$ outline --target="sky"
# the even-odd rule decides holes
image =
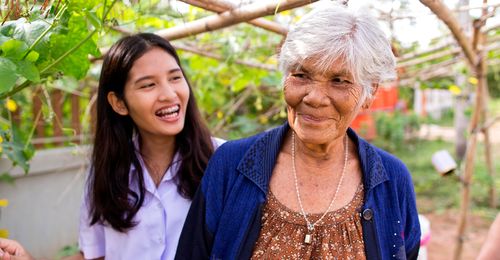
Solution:
[[[434,14],[425,6],[417,0],[409,0],[409,8],[412,12],[407,15],[414,16],[414,20],[406,19],[397,20],[394,25],[394,33],[396,38],[402,42],[403,46],[408,46],[414,42],[418,42],[420,47],[425,49],[433,38],[439,37],[450,32],[449,31],[444,23],[438,21]],[[391,1],[357,0],[350,0],[348,5],[357,8],[365,6],[371,3],[377,3],[376,7],[386,11],[390,10]],[[488,25],[500,23],[500,6],[496,12],[496,17],[489,19]],[[443,0],[449,8],[453,8],[457,6],[459,0]],[[470,0],[470,6],[477,7],[482,5],[482,0]],[[481,13],[480,9],[474,9],[470,11],[471,17],[479,17]],[[500,4],[500,0],[491,0],[487,2],[490,5]],[[393,1],[396,9],[398,6],[399,1]],[[388,27],[387,25],[385,29],[388,36],[390,33]]]
[[[411,46],[413,42],[418,42],[420,49],[426,49],[433,38],[440,37],[449,33],[449,31],[444,23],[440,22],[431,11],[418,0],[407,0],[410,12],[403,13],[404,15],[413,17],[413,19],[406,18],[404,19],[399,19],[394,22],[394,35],[396,39],[400,41],[404,48]],[[400,0],[349,0],[349,6],[355,8],[360,8],[374,6],[380,10],[388,12],[393,4],[394,9],[398,9]],[[496,9],[496,16],[489,19],[487,25],[496,24],[500,24],[500,6]],[[270,0],[227,0],[236,4],[241,5],[247,4],[253,2],[262,2]],[[457,7],[459,0],[443,0],[449,8],[453,8]],[[483,0],[469,0],[470,7],[478,7],[482,5]],[[469,12],[474,17],[479,17],[481,12],[480,9],[474,9]],[[382,22],[381,24],[389,37],[391,34],[388,24]],[[500,0],[489,0],[488,5],[499,5]],[[369,8],[375,17],[379,16],[377,11],[373,8]],[[332,0],[320,0],[318,4],[322,2],[327,2]],[[181,1],[173,0],[174,3]],[[180,3],[181,6],[185,4]]]

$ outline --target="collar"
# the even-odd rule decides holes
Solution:
[[[252,181],[267,195],[270,180],[279,152],[285,136],[289,128],[288,122],[276,128],[270,130],[258,136],[256,141],[252,144],[243,157],[238,165],[237,170],[242,174]]]
[[[362,138],[357,135],[354,130],[348,127],[347,133],[350,139],[353,140],[357,147],[358,152],[358,156],[360,160],[363,175],[364,185],[366,188],[367,186],[369,191],[379,184],[388,180],[389,180],[388,176],[382,161],[375,147]]]
[[[252,144],[238,164],[237,170],[253,182],[267,195],[270,180],[278,155],[286,134],[290,128],[288,122],[283,123],[285,124],[257,136],[257,140]],[[354,141],[358,149],[358,154],[363,172],[364,186],[370,189],[389,179],[381,159],[374,147],[366,141],[358,136],[350,127],[347,131],[349,138]]]

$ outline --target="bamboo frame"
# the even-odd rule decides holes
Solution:
[[[448,7],[440,0],[420,0],[420,2],[426,6],[441,20],[446,24],[461,47],[467,60],[470,64],[472,68],[477,64],[477,60],[470,42],[467,36],[463,32],[456,18]]]
[[[184,24],[156,32],[159,35],[171,41],[202,33],[219,29],[234,25],[241,22],[245,22],[257,18],[273,14],[309,4],[318,0],[283,0],[277,1],[268,2],[264,4],[260,3],[256,3],[247,5],[230,10],[217,15],[210,16]]]
[[[212,12],[221,13],[225,11],[231,10],[238,7],[234,3],[222,0],[213,0],[209,1],[197,0],[179,0],[186,3]],[[263,18],[257,18],[253,20],[247,22],[248,23],[266,30],[285,36],[289,32],[286,28],[279,24],[275,22],[270,21]]]
[[[474,108],[470,123],[469,130],[472,134],[468,140],[465,157],[463,177],[462,200],[460,211],[460,216],[458,225],[456,245],[453,257],[456,260],[460,260],[464,241],[464,235],[466,227],[468,211],[470,200],[470,186],[472,179],[477,143],[478,126],[480,125],[481,116],[486,116],[483,105],[486,100],[485,94],[487,90],[486,81],[487,66],[485,50],[482,45],[485,43],[485,34],[480,30],[484,25],[485,21],[489,16],[486,9],[483,8],[483,15],[479,20],[474,22],[474,34],[472,39],[468,38],[461,29],[458,22],[448,8],[443,4],[441,0],[419,0],[425,5],[441,20],[447,25],[462,49],[467,61],[478,80]],[[489,145],[489,137],[486,128],[485,133],[485,145]],[[487,4],[487,0],[483,0],[483,4]]]
[[[215,54],[206,52],[202,50],[196,48],[181,44],[172,44],[176,49],[196,54],[202,56],[214,59],[223,61],[227,59],[226,58],[222,56]],[[277,70],[275,66],[259,63],[250,62],[246,61],[239,60],[235,60],[234,63],[247,66],[249,67],[270,71],[275,71]]]

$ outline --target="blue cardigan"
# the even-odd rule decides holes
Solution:
[[[284,138],[290,126],[286,123],[279,127],[251,137],[225,143],[215,152],[208,165],[200,187],[195,196],[182,231],[175,259],[250,259],[254,246],[259,236],[263,207],[266,201],[271,175]],[[417,259],[420,243],[420,230],[413,186],[410,174],[405,166],[400,160],[386,152],[373,146],[357,136],[350,128],[347,135],[356,143],[362,168],[365,191],[364,203],[361,212],[364,242],[367,259]]]

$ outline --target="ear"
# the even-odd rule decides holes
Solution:
[[[371,97],[367,98],[364,102],[362,106],[363,109],[368,109],[372,103],[375,98],[375,96],[377,92],[379,85],[378,83],[372,83],[371,91]]]
[[[115,93],[116,92],[110,91],[112,92],[108,92],[107,97],[108,102],[111,106],[115,112],[123,116],[124,116],[128,115],[128,111],[127,107],[122,99],[118,97]]]

